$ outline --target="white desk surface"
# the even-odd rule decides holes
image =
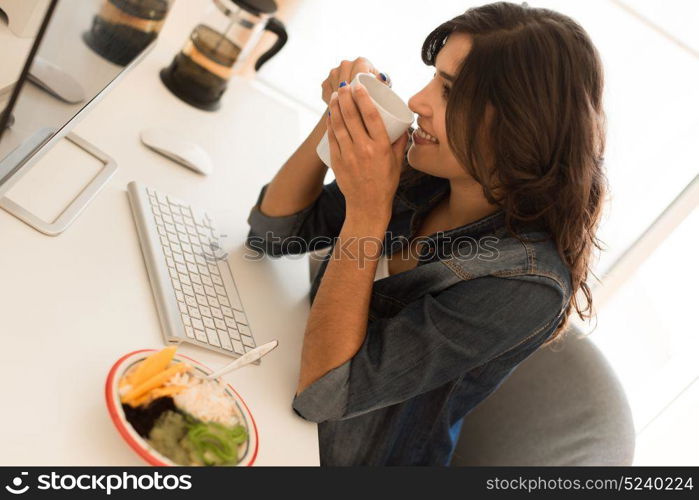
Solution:
[[[41,234],[0,210],[0,389],[3,399],[0,426],[0,465],[143,465],[118,435],[108,416],[104,400],[104,382],[111,365],[125,353],[142,348],[163,346],[160,327],[126,194],[126,183],[135,180],[210,210],[216,216],[230,262],[258,343],[279,339],[279,347],[256,366],[225,376],[248,403],[261,435],[257,465],[318,465],[317,426],[296,416],[290,408],[298,374],[302,337],[308,312],[308,273],[306,259],[246,261],[242,244],[247,233],[246,217],[260,190],[319,118],[259,84],[236,79],[227,91],[221,111],[214,113],[199,111],[179,101],[162,86],[157,72],[170,62],[209,2],[176,2],[154,51],[85,117],[74,130],[113,157],[119,165],[118,173],[69,230],[55,239]],[[41,213],[61,192],[66,201],[92,167],[90,158],[62,142],[7,194]],[[157,155],[140,144],[138,134],[143,127],[161,125],[186,134],[209,151],[217,166],[213,174],[204,178]],[[199,348],[184,346],[179,350],[214,368],[227,362],[228,358]]]

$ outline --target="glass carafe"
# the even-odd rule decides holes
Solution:
[[[87,45],[104,58],[121,66],[125,66],[138,56],[159,34],[172,3],[172,0],[103,0],[99,10],[93,18],[91,28],[83,34],[83,38]]]
[[[253,51],[264,31],[270,31],[276,34],[278,38],[270,49],[259,57],[255,64],[256,71],[281,49],[288,39],[284,25],[273,16],[277,9],[275,0],[212,0],[213,4],[209,16],[195,27],[181,51],[175,57],[171,64],[161,71],[161,78],[170,91],[184,101],[201,109],[214,110],[220,106],[220,100],[232,75],[240,66],[244,65],[251,51]]]

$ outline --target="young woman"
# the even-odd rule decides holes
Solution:
[[[418,119],[411,144],[407,135],[391,145],[381,121],[365,89],[345,86],[358,71],[370,72],[387,81],[366,59],[347,60],[331,71],[322,88],[329,111],[262,192],[251,213],[248,245],[273,255],[332,247],[312,286],[312,305],[305,335],[298,389],[292,406],[301,417],[318,422],[322,465],[379,464],[448,464],[463,417],[492,392],[524,358],[561,334],[572,311],[587,317],[592,299],[586,282],[605,186],[602,159],[604,145],[603,78],[599,56],[585,31],[571,19],[552,11],[502,2],[471,9],[438,27],[425,40],[422,51],[424,63],[435,66],[434,78],[408,102]],[[328,130],[335,182],[323,186],[326,170],[314,151],[324,131]]]

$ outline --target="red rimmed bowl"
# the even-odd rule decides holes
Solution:
[[[180,466],[162,455],[140,436],[126,419],[119,396],[119,382],[125,373],[157,350],[153,349],[144,349],[127,354],[118,360],[112,367],[106,380],[105,391],[106,402],[109,414],[120,435],[133,450],[144,460],[148,463],[155,466]],[[226,384],[225,389],[226,394],[234,401],[243,425],[246,429],[248,434],[248,439],[237,466],[252,466],[257,456],[259,441],[257,427],[252,415],[244,401],[231,385]],[[173,362],[185,362],[193,368],[198,375],[205,376],[211,374],[212,370],[195,360],[185,355],[177,354],[173,357]]]

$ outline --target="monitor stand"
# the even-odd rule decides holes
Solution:
[[[110,157],[93,145],[74,133],[69,133],[64,137],[69,141],[101,162],[103,166],[98,173],[65,208],[54,221],[50,222],[45,221],[18,204],[6,197],[0,199],[0,208],[6,211],[40,232],[50,236],[57,236],[66,230],[77,218],[87,206],[91,202],[114,174],[117,168],[116,162]]]

